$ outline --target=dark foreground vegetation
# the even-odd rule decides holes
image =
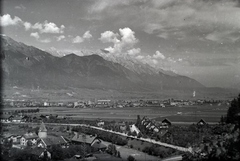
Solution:
[[[204,137],[202,143],[197,146],[194,147],[194,153],[192,154],[185,154],[183,160],[188,161],[222,161],[236,161],[240,160],[240,106],[240,93],[237,98],[233,100],[232,101],[227,113],[226,117],[222,117],[221,120],[221,124],[215,127],[212,132],[212,135]]]

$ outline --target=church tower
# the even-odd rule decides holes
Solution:
[[[39,138],[46,138],[47,136],[47,130],[44,123],[42,122],[40,126],[38,134]]]

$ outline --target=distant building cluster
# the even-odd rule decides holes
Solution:
[[[14,100],[6,99],[1,103],[3,106],[16,107],[59,107],[80,108],[115,108],[136,107],[150,107],[154,106],[164,108],[166,107],[177,106],[181,107],[182,106],[200,105],[207,104],[211,105],[216,104],[220,106],[220,105],[224,104],[229,105],[229,101],[217,100],[198,99],[196,100],[179,100],[175,99],[157,100],[118,100],[102,99],[93,101],[87,100],[82,100],[71,102],[59,102],[49,101],[19,100]]]

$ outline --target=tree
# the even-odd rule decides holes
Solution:
[[[136,160],[133,156],[129,155],[127,159],[127,161],[136,161]]]
[[[33,145],[32,141],[28,140],[27,143],[27,147],[29,147],[29,148]]]
[[[139,128],[141,124],[141,120],[140,115],[137,115],[136,127],[137,126]]]
[[[233,99],[231,103],[231,105],[228,110],[227,113],[227,118],[226,122],[229,123],[236,123],[238,121],[240,110],[240,94],[239,94],[237,99]]]
[[[120,158],[121,158],[121,155],[119,151],[117,151],[117,157]]]
[[[55,145],[53,145],[51,151],[52,149],[51,155],[52,153],[52,159],[59,160],[63,160],[64,158],[64,153],[63,149],[59,146]]]
[[[107,152],[112,155],[116,156],[117,154],[116,146],[112,144],[110,144],[109,146],[108,144],[108,148]]]

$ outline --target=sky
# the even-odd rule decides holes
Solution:
[[[39,48],[43,50],[54,49],[65,52],[81,53],[79,51],[95,51],[102,49],[108,51],[105,56],[128,57],[146,63],[158,69],[171,70],[178,74],[187,76],[195,79],[207,87],[233,87],[240,82],[240,0],[40,0],[2,0],[1,3],[2,8],[0,22],[2,33],[16,40]]]

